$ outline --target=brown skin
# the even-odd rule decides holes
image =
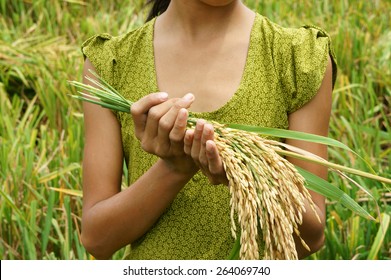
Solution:
[[[169,93],[169,97],[162,93],[152,93],[133,104],[131,112],[135,125],[135,133],[145,151],[157,155],[160,159],[142,176],[128,188],[120,191],[123,155],[119,122],[111,111],[89,103],[83,104],[85,119],[85,145],[83,167],[83,196],[82,241],[87,250],[98,259],[109,259],[114,252],[132,242],[147,232],[186,183],[187,183],[200,168],[213,184],[229,184],[227,179],[213,137],[213,127],[202,120],[198,122],[195,131],[186,131],[187,109],[198,112],[215,110],[224,105],[232,96],[239,85],[246,59],[250,32],[255,14],[239,1],[233,0],[172,0],[168,9],[156,20],[154,42],[156,70],[160,90]],[[289,129],[327,136],[331,106],[331,62],[329,62],[323,82],[318,93],[309,103],[289,116]],[[311,192],[315,205],[323,223],[318,222],[312,210],[308,210],[304,215],[304,220],[300,230],[302,236],[310,247],[311,253],[304,249],[300,242],[296,242],[299,257],[302,258],[322,247],[324,238],[325,200],[321,195]],[[327,157],[327,148],[321,145],[288,139],[287,143],[300,147],[325,158]],[[290,161],[326,179],[327,169],[317,165],[291,159]],[[84,67],[84,75],[88,75],[88,69],[95,69],[87,58]],[[189,91],[194,94],[184,94]]]

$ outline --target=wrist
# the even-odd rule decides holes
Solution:
[[[161,158],[159,159],[160,163],[161,164],[171,173],[175,176],[182,177],[188,180],[192,178],[197,172],[199,168],[189,156],[189,159],[185,161],[183,160],[178,160],[174,158]]]

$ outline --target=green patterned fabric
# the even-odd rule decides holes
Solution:
[[[330,39],[324,31],[316,27],[284,28],[257,14],[252,28],[247,60],[240,86],[231,99],[223,106],[215,111],[203,113],[193,112],[195,117],[229,123],[237,123],[286,129],[288,128],[288,114],[298,109],[306,103],[316,94],[324,75],[329,54],[334,58],[330,48]],[[188,183],[151,229],[141,238],[132,244],[129,259],[223,259],[227,258],[234,243],[230,229],[230,195],[227,186],[211,186],[200,171]],[[89,58],[101,76],[110,83],[129,100],[135,101],[150,93],[159,91],[154,67],[153,34],[155,19],[126,34],[115,37],[108,34],[99,34],[88,39],[82,46],[83,55]],[[124,153],[129,172],[129,184],[135,181],[153,165],[157,158],[144,152],[134,134],[134,129],[130,114],[118,113],[117,116],[122,128],[122,137]],[[334,63],[333,84],[336,76],[336,68]]]

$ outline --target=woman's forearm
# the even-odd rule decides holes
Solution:
[[[91,254],[100,259],[105,259],[110,258],[113,253],[124,246],[132,242],[144,234],[157,220],[164,211],[174,199],[178,193],[191,178],[195,174],[196,170],[191,173],[180,173],[173,171],[161,158],[149,170],[128,188],[105,200],[98,202],[87,210],[83,212],[82,227],[82,240],[84,245]]]
[[[296,249],[298,254],[298,258],[302,259],[306,257],[319,250],[323,246],[324,240],[324,234],[325,218],[324,211],[317,206],[315,208],[316,214],[310,206],[308,202],[306,202],[306,212],[302,213],[303,217],[303,223],[299,227],[300,236],[306,243],[309,247],[311,251],[308,251],[302,244],[300,238],[294,235],[296,245]]]

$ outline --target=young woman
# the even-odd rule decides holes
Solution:
[[[327,34],[315,27],[283,28],[249,9],[240,0],[151,0],[152,11],[146,24],[129,33],[116,37],[105,34],[96,35],[85,42],[81,48],[85,56],[84,75],[91,69],[98,73],[129,100],[137,101],[131,108],[131,114],[118,113],[90,104],[84,104],[85,124],[85,146],[83,166],[83,194],[82,241],[89,252],[97,258],[108,259],[115,251],[130,244],[129,259],[226,259],[234,243],[230,230],[230,214],[228,182],[213,137],[213,127],[202,119],[288,129],[323,135],[328,135],[332,88],[335,80],[336,69]],[[297,241],[297,251],[300,259],[320,249],[324,240],[325,200],[319,194],[311,193],[323,223],[318,222],[315,213],[310,209],[304,213],[304,221],[300,228],[301,234],[311,249],[310,253]],[[291,144],[327,158],[327,148],[321,145],[291,140],[286,140]],[[320,166],[290,159],[296,164],[326,179],[328,170]],[[123,159],[125,159],[129,172],[129,187],[120,191]],[[186,130],[186,121],[190,110],[199,120],[194,130]]]

